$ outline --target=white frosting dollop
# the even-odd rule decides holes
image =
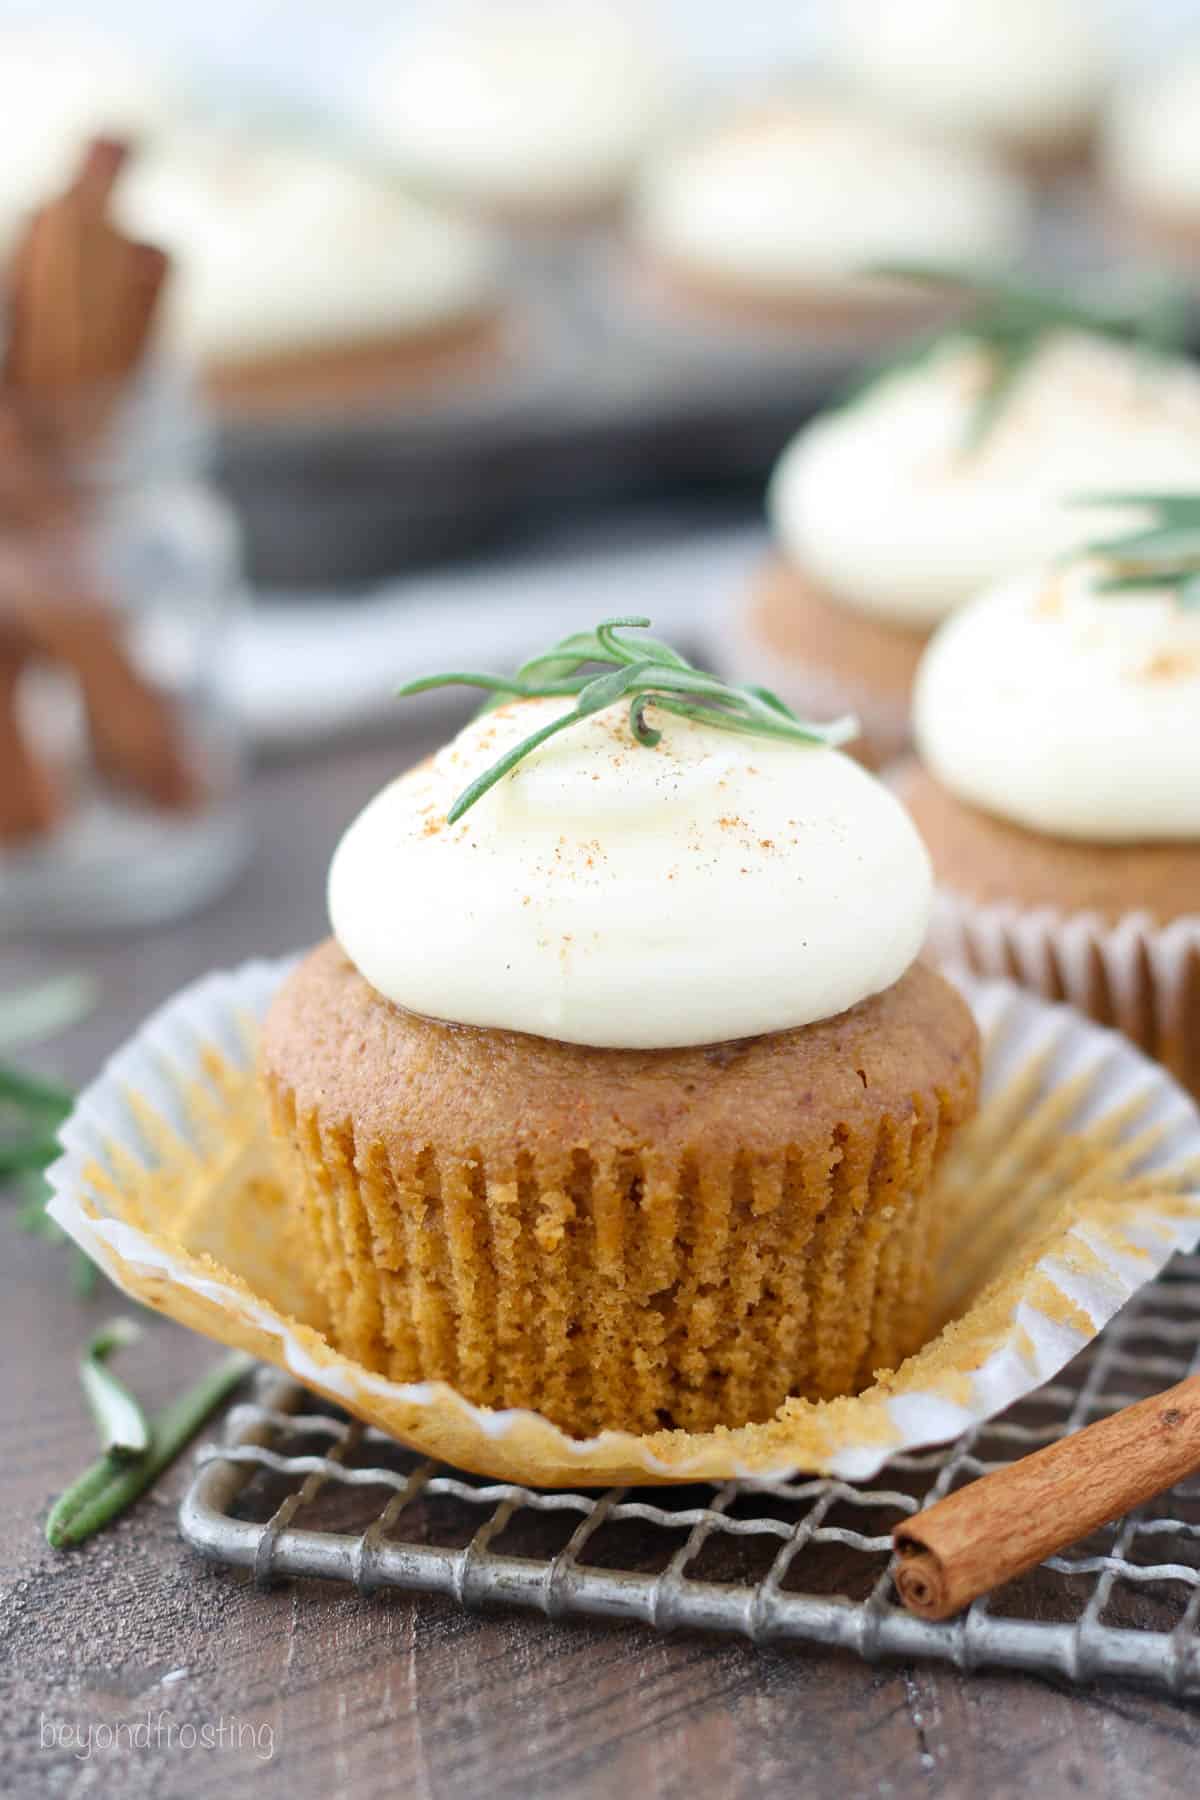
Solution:
[[[1193,53],[1154,75],[1148,76],[1119,93],[1106,123],[1102,144],[1102,166],[1109,184],[1120,200],[1131,207],[1165,219],[1186,222],[1200,217],[1200,131],[1196,128],[1200,112],[1200,56]]]
[[[365,102],[367,121],[382,151],[418,183],[490,207],[538,212],[589,208],[616,198],[673,104],[673,83],[651,35],[608,7],[559,5],[478,8],[378,57],[368,81]]]
[[[983,594],[938,630],[921,663],[915,689],[915,734],[922,758],[939,781],[962,799],[1035,831],[1097,842],[1200,841],[1200,611],[1186,609],[1160,589],[1107,594],[1096,591],[1104,566],[1080,560],[1012,578]]]
[[[27,213],[65,186],[77,170],[87,140],[105,134],[141,143],[151,139],[169,122],[173,101],[168,85],[147,60],[106,33],[80,25],[7,22],[0,29],[0,134],[7,149],[0,159],[0,248],[8,246]]]
[[[661,744],[645,749],[630,736],[625,705],[610,708],[549,740],[451,827],[445,817],[457,794],[511,746],[572,704],[551,699],[511,703],[472,723],[432,761],[400,777],[373,799],[347,830],[332,861],[328,905],[335,935],[364,978],[385,997],[424,1015],[603,1047],[658,1048],[723,1041],[796,1027],[839,1013],[896,982],[921,949],[931,905],[931,875],[924,847],[896,799],[856,763],[833,749],[745,737],[663,715]]]
[[[118,189],[116,211],[126,227],[171,251],[175,266],[170,298],[172,324],[185,349],[202,359],[235,358],[355,343],[420,332],[484,311],[495,298],[498,269],[496,247],[485,231],[352,165],[295,143],[195,129],[175,136],[125,171]]]
[[[1088,126],[1104,95],[1113,59],[1094,0],[860,0],[842,0],[838,57],[849,78],[899,115],[932,129],[1040,149],[1075,137]]]
[[[646,165],[634,194],[633,226],[638,242],[654,259],[772,296],[859,294],[869,290],[861,271],[876,263],[899,260],[1003,262],[1016,255],[1028,225],[1027,196],[1013,176],[984,156],[917,137],[879,117],[816,93],[762,104],[668,148]]]
[[[775,534],[790,558],[829,594],[864,612],[913,628],[929,627],[993,580],[1104,535],[1107,518],[1070,503],[1081,493],[1200,488],[1200,375],[1180,360],[1151,361],[1145,354],[1100,338],[1066,333],[1046,340],[979,446],[968,447],[974,404],[987,372],[986,353],[969,340],[955,339],[934,359],[885,378],[858,400],[804,428],[785,452],[771,480],[768,503]]]

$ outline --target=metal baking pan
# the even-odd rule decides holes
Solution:
[[[506,338],[494,362],[422,393],[302,414],[227,418],[219,431],[219,472],[243,520],[252,575],[259,584],[295,590],[359,585],[488,543],[559,509],[690,487],[713,489],[760,483],[789,436],[888,344],[878,335],[822,339],[721,321],[712,324],[648,298],[619,239],[610,232],[524,249],[511,271]],[[1082,193],[1065,190],[1044,202],[1029,267],[1047,280],[1113,274],[1111,250]]]

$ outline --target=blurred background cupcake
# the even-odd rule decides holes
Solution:
[[[365,119],[379,152],[408,180],[486,217],[521,225],[574,224],[605,215],[617,204],[641,155],[669,117],[674,96],[674,78],[651,23],[636,12],[591,4],[555,6],[535,1],[514,6],[476,7],[399,35],[381,50],[367,79]]]
[[[1193,259],[1200,257],[1200,41],[1192,41],[1169,63],[1133,80],[1117,94],[1106,122],[1102,145],[1101,171],[1107,200],[1115,211],[1118,227],[1153,251]]]
[[[947,148],[822,89],[783,94],[735,109],[668,147],[647,163],[632,198],[631,235],[641,271],[660,303],[676,314],[721,317],[746,325],[781,324],[805,329],[851,330],[867,321],[909,320],[921,297],[867,275],[873,264],[901,260],[1009,262],[1021,254],[1029,218],[1021,184],[985,157],[960,147]]]
[[[397,183],[311,143],[240,130],[179,130],[132,162],[117,197],[118,215],[127,228],[166,247],[176,263],[169,322],[176,346],[203,371],[209,391],[225,405],[285,407],[356,399],[368,405],[479,365],[499,350],[499,265],[497,248],[483,229],[403,190]]]
[[[1102,7],[1083,0],[867,0],[839,0],[836,60],[863,96],[916,126],[999,150],[1032,171],[1052,171],[1077,161],[1089,146],[1112,72],[1113,52]]]
[[[1091,527],[1073,502],[1086,491],[1200,485],[1200,377],[1187,361],[1102,335],[1099,314],[1078,310],[1073,328],[1047,314],[1025,316],[1015,291],[974,331],[969,321],[883,374],[847,403],[801,430],[774,470],[767,499],[776,551],[737,608],[737,659],[773,669],[776,687],[803,705],[848,706],[862,715],[867,759],[880,762],[902,750],[908,738],[910,690],[921,652],[933,628],[988,582],[1073,546]]]
[[[1015,976],[1054,1000],[1063,998],[1132,1037],[1200,1095],[1200,613],[1188,597],[1195,555],[1179,548],[1200,528],[1200,496],[1191,494],[1114,513],[1087,509],[1092,550],[1065,563],[1043,564],[986,590],[936,634],[920,665],[914,706],[919,761],[905,766],[895,780],[930,850],[941,892],[933,939],[939,950],[991,975]]]

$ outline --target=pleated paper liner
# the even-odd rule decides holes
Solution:
[[[323,1336],[319,1302],[298,1287],[288,1256],[283,1210],[254,1073],[256,1026],[291,962],[279,960],[208,977],[179,994],[145,1025],[82,1096],[63,1133],[64,1154],[51,1171],[51,1214],[130,1296],[223,1343],[244,1348],[418,1450],[479,1474],[545,1487],[773,1478],[801,1471],[867,1480],[897,1452],[947,1440],[998,1412],[1052,1377],[1176,1251],[1200,1240],[1200,1115],[1167,1075],[1120,1036],[1008,984],[961,980],[987,1038],[984,1106],[944,1169],[943,1199],[953,1218],[940,1276],[941,1334],[863,1394],[820,1403],[789,1399],[770,1422],[708,1432],[605,1433],[577,1441],[534,1412],[477,1408],[442,1383],[395,1384],[338,1354]]]
[[[1200,1100],[1200,896],[1194,914],[1161,926],[1147,913],[1131,912],[1114,925],[1093,913],[1064,914],[1048,907],[1030,908],[1004,903],[979,904],[942,888],[937,896],[930,938],[931,952],[951,965],[961,963],[979,976],[1011,979],[1051,1000],[1063,1000],[1099,1023],[1115,1027],[1159,1062],[1192,1095]]]

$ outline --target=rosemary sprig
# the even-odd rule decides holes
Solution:
[[[1112,570],[1097,583],[1097,592],[1114,593],[1143,589],[1173,590],[1180,607],[1200,609],[1200,493],[1089,494],[1078,497],[1077,504],[1119,508],[1135,508],[1150,516],[1151,522],[1131,531],[1084,545],[1082,553],[1102,559]]]
[[[651,620],[637,616],[604,620],[592,630],[573,634],[524,664],[511,678],[476,672],[452,672],[416,678],[397,690],[400,698],[451,685],[472,686],[492,696],[485,710],[515,698],[575,696],[575,706],[524,738],[458,795],[446,818],[452,824],[539,745],[606,707],[628,700],[630,729],[636,743],[651,749],[661,741],[662,731],[647,720],[647,707],[720,729],[787,740],[796,744],[836,746],[857,735],[857,722],[847,716],[822,727],[802,721],[769,689],[756,685],[735,686],[696,668],[666,643],[647,635],[633,644],[618,635],[623,629],[649,630]],[[609,665],[607,674],[581,673],[590,664]]]
[[[17,1227],[58,1244],[65,1235],[44,1209],[50,1191],[43,1172],[59,1155],[58,1130],[73,1107],[74,1095],[61,1083],[0,1063],[0,1118],[11,1118],[18,1129],[0,1136],[0,1187],[12,1180],[22,1198],[16,1212]],[[97,1278],[97,1268],[77,1246],[72,1256],[72,1281],[77,1293],[84,1298],[93,1291]]]
[[[220,1362],[160,1412],[150,1424],[147,1449],[134,1457],[107,1450],[61,1495],[48,1516],[45,1529],[48,1543],[59,1550],[77,1545],[113,1521],[141,1496],[170,1464],[207,1419],[253,1367],[253,1357],[237,1351]]]
[[[993,429],[1019,384],[1021,376],[1049,333],[1070,330],[1134,345],[1150,353],[1168,354],[1179,349],[1186,338],[1189,320],[1187,295],[1178,284],[1159,282],[1138,297],[1120,301],[1085,300],[1072,293],[1022,281],[1005,274],[961,266],[914,263],[891,263],[871,268],[871,275],[937,289],[960,296],[971,304],[967,314],[914,339],[896,355],[873,367],[848,397],[857,398],[888,374],[924,363],[950,339],[967,336],[988,351],[989,372],[971,412],[964,447],[977,448]]]
[[[142,1455],[149,1447],[149,1429],[141,1405],[106,1365],[113,1352],[136,1342],[141,1335],[141,1328],[130,1319],[118,1317],[95,1333],[88,1343],[80,1367],[81,1384],[95,1423],[103,1452],[118,1461]]]

